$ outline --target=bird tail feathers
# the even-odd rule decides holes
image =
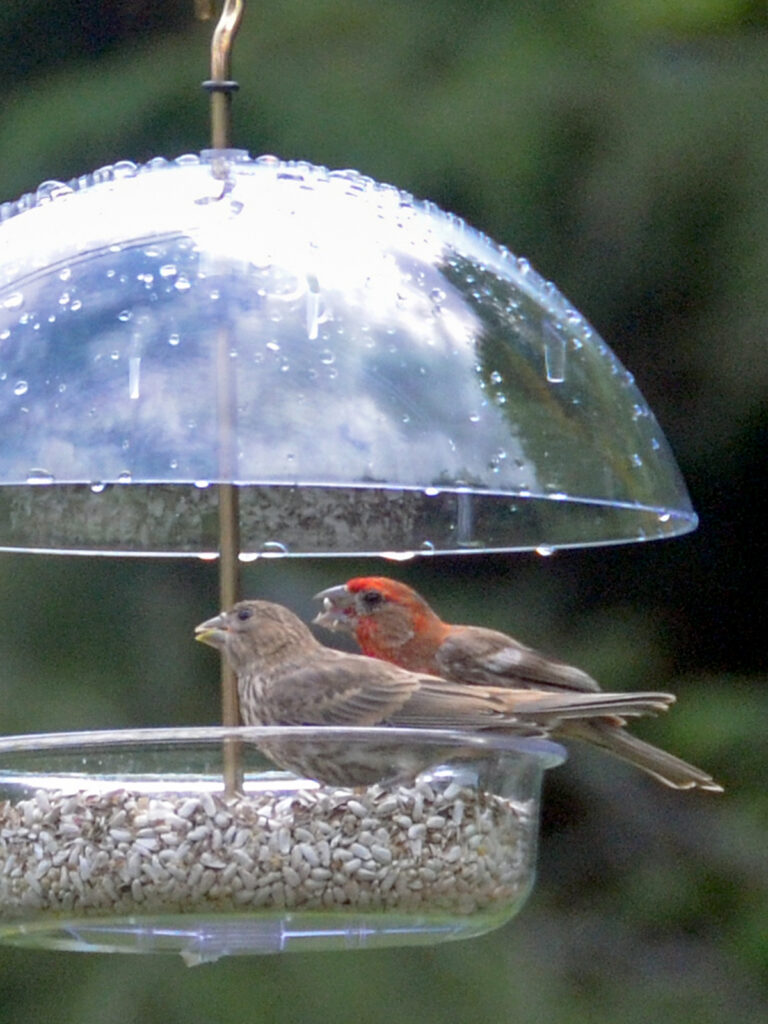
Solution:
[[[634,736],[622,728],[608,721],[569,721],[560,728],[559,734],[582,740],[600,748],[610,754],[631,764],[667,786],[680,790],[696,788],[714,792],[722,792],[723,788],[707,773],[671,754]]]

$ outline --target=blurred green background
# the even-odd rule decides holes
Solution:
[[[671,793],[627,769],[580,749],[547,780],[538,887],[520,918],[482,939],[427,949],[236,959],[189,971],[178,961],[0,950],[0,1021],[162,1022],[501,1022],[578,1024],[750,1024],[768,1016],[768,799],[766,792],[765,442],[768,431],[768,13],[759,0],[389,0],[284,0],[280,4],[250,1],[235,52],[235,142],[246,149],[358,170],[434,200],[531,260],[589,318],[633,373],[673,445],[703,525],[687,538],[643,546],[487,559],[475,556],[391,566],[372,560],[257,563],[245,568],[246,593],[283,601],[308,618],[314,591],[362,572],[389,572],[416,586],[448,617],[503,629],[590,670],[608,689],[668,688],[680,696],[674,712],[642,733],[712,771],[727,787],[724,796]],[[6,733],[94,727],[215,722],[218,712],[216,659],[191,641],[191,626],[218,609],[215,569],[204,563],[1,555],[0,560],[0,731]],[[210,26],[193,21],[193,0],[6,0],[0,8],[0,198],[9,199],[47,179],[67,179],[116,160],[178,155],[207,146],[207,103],[198,83],[207,76]]]

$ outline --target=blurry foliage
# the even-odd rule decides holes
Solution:
[[[635,376],[671,440],[703,521],[697,534],[668,544],[488,559],[468,556],[388,567],[373,561],[258,562],[244,571],[247,593],[283,601],[309,619],[314,591],[357,573],[391,571],[422,590],[448,619],[485,622],[586,667],[608,687],[670,688],[680,699],[671,714],[637,729],[713,771],[728,787],[723,797],[671,793],[584,749],[548,779],[539,886],[519,919],[501,931],[470,943],[436,948],[231,961],[190,972],[179,962],[29,953],[0,948],[0,1024],[25,1019],[140,1022],[179,1021],[495,1022],[579,1024],[746,1024],[766,1016],[768,965],[764,724],[768,711],[765,628],[765,460],[767,425],[768,111],[768,13],[759,0],[518,0],[392,0],[294,0],[260,5],[251,0],[235,53],[235,140],[245,149],[357,169],[433,199],[530,259],[592,320]],[[218,607],[215,570],[201,563],[91,560],[0,556],[0,731],[5,732],[216,721],[216,656],[191,642],[191,627]],[[207,103],[197,84],[208,75],[209,25],[192,21],[193,0],[7,0],[0,8],[0,63],[4,101],[0,115],[0,198],[10,198],[48,178],[66,179],[119,159],[175,155],[207,146]]]

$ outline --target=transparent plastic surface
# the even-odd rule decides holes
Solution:
[[[501,925],[521,909],[534,881],[542,771],[563,761],[564,749],[548,741],[424,730],[274,727],[161,729],[0,738],[0,942],[73,951],[180,953],[191,966],[227,955],[421,944],[474,936]],[[329,786],[276,769],[264,752],[278,744],[312,744],[329,756],[385,757],[393,770],[388,778],[366,786]],[[224,745],[236,741],[244,771],[242,793],[228,797],[223,790]]]
[[[526,263],[437,207],[351,171],[335,171],[231,150],[145,164],[117,164],[71,183],[47,182],[34,194],[0,208],[0,434],[0,540],[5,549],[173,553],[216,549],[216,481],[241,485],[243,553],[325,554],[527,549],[648,539],[686,532],[697,522],[679,472],[658,424],[631,377],[579,313]]]

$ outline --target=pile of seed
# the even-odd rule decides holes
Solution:
[[[452,783],[440,788],[424,781],[413,785],[357,791],[321,787],[284,794],[253,793],[233,798],[206,791],[157,796],[123,790],[70,793],[40,790],[27,800],[0,803],[0,919],[40,912],[98,914],[181,913],[283,908],[440,910],[464,915],[510,903],[527,889],[536,830],[527,806]]]

